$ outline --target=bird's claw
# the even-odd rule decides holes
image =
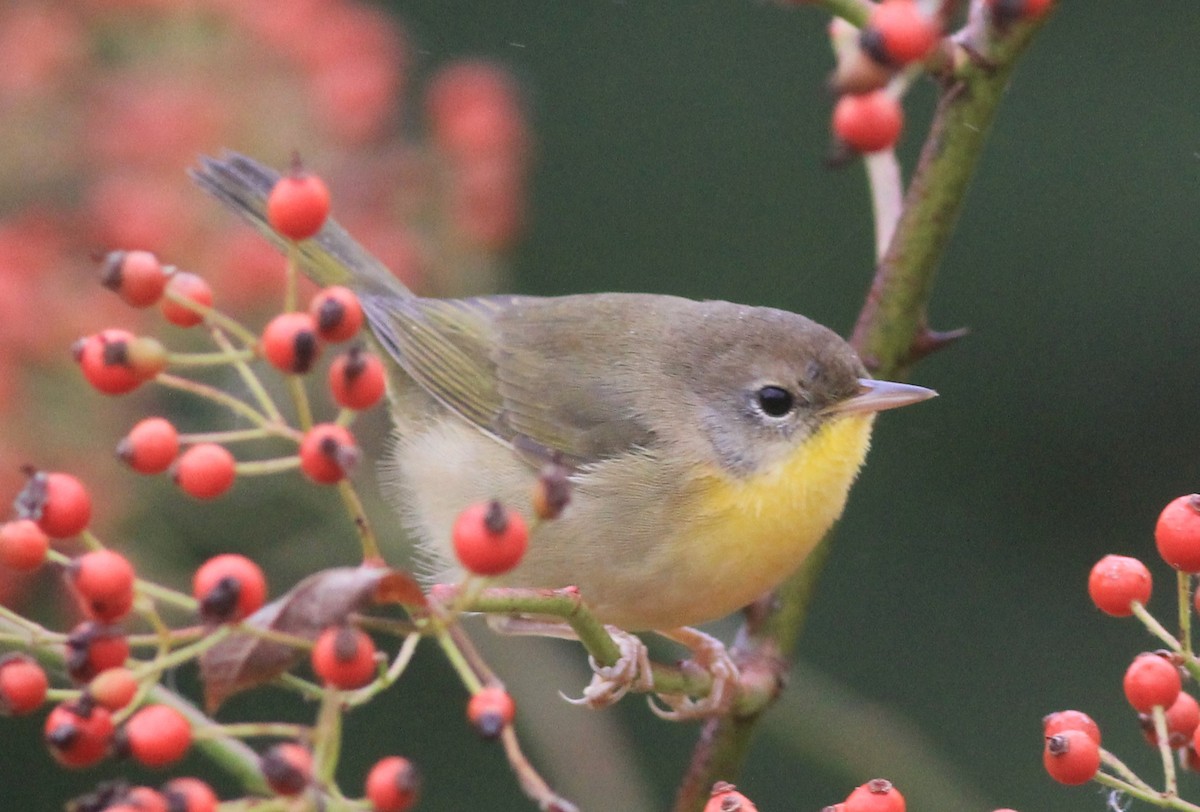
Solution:
[[[568,702],[596,709],[610,706],[618,701],[630,691],[646,692],[654,687],[648,651],[645,645],[637,636],[609,625],[606,629],[622,653],[617,662],[610,666],[600,666],[593,657],[588,657],[593,673],[592,681],[584,688],[582,696],[578,698],[562,697]]]
[[[654,701],[654,697],[648,698],[648,704],[654,714],[668,721],[684,721],[710,717],[724,712],[735,696],[740,674],[738,667],[721,641],[695,629],[686,628],[676,630],[666,635],[689,648],[693,653],[693,658],[683,663],[681,667],[699,669],[708,673],[711,678],[711,687],[707,695],[697,698],[681,694],[656,694],[657,699],[668,707],[662,707]]]

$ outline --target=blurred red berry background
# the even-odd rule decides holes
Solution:
[[[278,307],[284,259],[255,233],[235,223],[192,186],[184,172],[200,154],[235,148],[284,169],[295,152],[330,184],[334,215],[408,284],[432,295],[450,295],[494,289],[503,273],[502,253],[521,235],[530,139],[518,86],[500,66],[483,62],[451,62],[435,70],[424,89],[409,81],[414,58],[401,23],[378,7],[353,0],[295,0],[284,15],[271,0],[77,0],[29,0],[0,6],[0,421],[10,429],[0,434],[0,493],[17,493],[23,480],[19,467],[28,461],[75,471],[94,489],[101,525],[121,513],[124,502],[105,473],[111,459],[96,451],[96,436],[120,436],[143,410],[88,395],[67,350],[75,339],[114,325],[184,343],[195,340],[165,326],[157,312],[134,312],[97,285],[101,255],[113,249],[147,249],[165,262],[201,275],[212,285],[218,307],[241,316]],[[0,581],[0,601],[14,600],[14,581]]]

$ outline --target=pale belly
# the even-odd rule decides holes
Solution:
[[[497,582],[507,585],[548,588],[576,585],[598,619],[632,631],[693,625],[719,618],[749,603],[776,586],[799,566],[842,512],[848,490],[866,454],[871,424],[870,417],[849,417],[830,423],[772,471],[742,480],[693,466],[684,470],[648,456],[611,461],[579,474],[572,501],[562,517],[536,527],[524,562]],[[406,524],[417,534],[435,580],[457,578],[448,535],[458,511],[473,502],[496,498],[528,514],[533,475],[531,468],[500,444],[456,420],[444,420],[401,438],[382,479],[393,492]]]

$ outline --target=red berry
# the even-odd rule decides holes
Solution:
[[[495,739],[512,722],[515,715],[515,705],[511,697],[501,686],[486,686],[472,696],[469,701],[467,709],[468,720],[480,735],[486,739]]]
[[[168,278],[156,255],[147,251],[111,251],[105,259],[101,277],[102,284],[115,292],[128,304],[134,307],[143,308],[155,304],[162,297]]]
[[[149,767],[163,767],[178,761],[187,753],[192,741],[191,723],[177,710],[165,705],[150,705],[140,709],[127,721],[122,729],[119,740],[119,746],[140,763]]]
[[[310,302],[309,312],[316,325],[318,334],[322,340],[336,343],[348,340],[358,333],[363,323],[364,315],[357,296],[350,289],[340,286],[332,286],[319,291]]]
[[[161,302],[161,311],[168,321],[180,327],[191,327],[199,324],[205,319],[202,314],[178,302],[172,300],[172,296],[181,298],[206,308],[212,306],[214,298],[211,288],[205,280],[192,273],[177,271],[170,278],[166,287],[166,297]]]
[[[136,471],[146,474],[160,473],[168,469],[179,453],[179,437],[175,427],[163,417],[151,417],[142,420],[134,426],[126,437],[120,441],[117,447],[117,456]]]
[[[1154,653],[1143,653],[1136,657],[1126,671],[1123,682],[1125,695],[1130,705],[1141,713],[1150,713],[1155,706],[1160,706],[1165,709],[1171,707],[1181,691],[1181,678],[1178,668],[1165,657]]]
[[[162,793],[166,796],[171,812],[216,812],[219,801],[218,797],[208,784],[196,778],[190,777],[180,777],[167,782],[162,788]]]
[[[1173,749],[1181,748],[1192,742],[1194,733],[1200,724],[1200,705],[1190,694],[1181,691],[1174,702],[1165,712],[1165,719],[1169,746]],[[1140,714],[1139,719],[1148,742],[1157,747],[1157,733],[1152,715],[1148,714]]]
[[[756,812],[757,806],[737,790],[735,786],[723,781],[717,781],[712,788],[710,796],[702,812]]]
[[[1094,565],[1089,575],[1088,592],[1095,605],[1105,613],[1118,617],[1130,616],[1132,612],[1131,603],[1135,601],[1145,606],[1151,596],[1152,580],[1149,570],[1141,561],[1135,558],[1111,554],[1104,557]]]
[[[1099,745],[1085,732],[1077,730],[1065,730],[1054,735],[1046,737],[1043,758],[1043,763],[1046,770],[1053,779],[1067,785],[1079,785],[1087,782],[1095,776],[1099,768],[1100,760]]]
[[[325,629],[318,637],[311,653],[311,661],[314,672],[327,685],[344,690],[359,688],[373,681],[377,673],[375,645],[369,635],[353,626],[338,626]]]
[[[137,692],[139,684],[133,673],[125,667],[113,667],[100,672],[88,683],[87,694],[98,704],[113,712],[123,709],[132,701]]]
[[[885,65],[900,67],[926,58],[936,46],[940,31],[936,22],[920,10],[914,0],[885,0],[872,9],[868,24],[860,33],[860,46],[875,61]]]
[[[328,423],[316,425],[308,431],[302,439],[299,451],[301,469],[309,478],[318,483],[329,484],[335,483],[346,477],[352,471],[359,461],[360,453],[353,436],[348,429],[337,424]]]
[[[15,500],[20,517],[34,520],[43,532],[53,538],[67,538],[78,534],[87,527],[91,519],[92,507],[90,495],[81,481],[68,473],[32,471],[25,487]]]
[[[105,709],[84,701],[59,704],[47,716],[44,726],[45,740],[56,760],[68,767],[86,767],[98,763],[106,756],[114,731],[110,713]]]
[[[1158,518],[1155,530],[1155,541],[1160,556],[1174,568],[1191,573],[1200,572],[1200,493],[1177,497],[1165,507]]]
[[[855,789],[847,798],[844,803],[844,812],[905,812],[906,808],[905,800],[900,792],[887,779],[873,779]]]
[[[386,375],[383,363],[376,355],[367,352],[360,346],[354,346],[334,360],[329,369],[329,386],[335,401],[342,407],[357,410],[363,410],[371,407],[380,401],[386,391]]]
[[[69,675],[76,683],[87,683],[104,671],[122,666],[130,656],[130,648],[127,637],[120,628],[92,621],[85,621],[76,626],[68,635],[66,643],[66,667]]]
[[[1096,722],[1088,714],[1075,710],[1064,710],[1047,715],[1043,719],[1043,735],[1047,737],[1066,730],[1080,730],[1086,733],[1094,739],[1097,745],[1101,744],[1101,732]]]
[[[859,95],[843,95],[835,106],[832,119],[832,128],[836,137],[856,152],[867,153],[883,150],[896,144],[903,126],[903,112],[898,101],[882,89]]]
[[[72,347],[72,352],[89,384],[99,392],[111,395],[122,394],[132,391],[148,378],[135,369],[129,360],[128,351],[136,336],[126,330],[111,328],[94,335],[79,339]]]
[[[9,715],[21,715],[30,713],[40,707],[44,701],[49,686],[48,679],[44,671],[33,658],[23,654],[15,653],[0,658],[0,714]]]
[[[415,806],[420,794],[421,780],[418,771],[410,761],[400,756],[390,756],[382,759],[373,766],[368,774],[365,784],[365,793],[375,812],[406,812]]]
[[[265,602],[267,587],[263,572],[257,564],[244,556],[237,554],[222,554],[209,559],[196,572],[193,579],[193,594],[200,604],[200,614],[208,622],[223,622],[240,621],[257,611]]]
[[[461,564],[470,572],[480,575],[497,575],[509,571],[519,563],[527,548],[528,534],[526,525],[519,513],[505,508],[498,500],[487,503],[479,503],[469,506],[459,514],[452,530],[452,538],[456,554]]]
[[[121,618],[131,610],[134,598],[135,571],[129,561],[119,554],[110,550],[99,550],[86,553],[73,561],[68,569],[69,580],[79,598],[84,611],[94,619],[106,622],[113,622]]]
[[[295,171],[280,178],[270,192],[267,203],[267,219],[271,226],[282,235],[292,240],[302,240],[314,236],[322,227],[330,211],[330,195],[327,187],[320,177],[301,171]]]
[[[267,324],[260,339],[260,351],[271,364],[282,372],[290,374],[304,374],[310,370],[320,354],[316,323],[308,313],[292,312],[278,315]]]
[[[36,569],[44,562],[49,546],[49,539],[46,533],[31,519],[16,519],[0,525],[0,565],[19,571],[30,571]]]
[[[260,758],[260,768],[267,783],[276,793],[286,796],[293,796],[302,792],[312,780],[312,757],[309,750],[296,743],[285,742],[274,746]]]
[[[180,488],[193,497],[201,499],[214,499],[229,490],[233,483],[236,475],[236,463],[232,454],[225,447],[212,443],[201,443],[186,450],[175,463],[173,477]]]

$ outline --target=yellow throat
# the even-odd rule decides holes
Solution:
[[[713,576],[710,584],[691,584],[692,588],[704,589],[714,603],[728,605],[719,615],[749,603],[790,575],[842,514],[850,487],[867,455],[874,414],[835,417],[772,468],[747,479],[736,479],[725,474],[711,475],[701,487],[698,503],[705,518],[692,528],[696,535],[685,547],[692,561],[679,563],[693,577],[706,573]]]

